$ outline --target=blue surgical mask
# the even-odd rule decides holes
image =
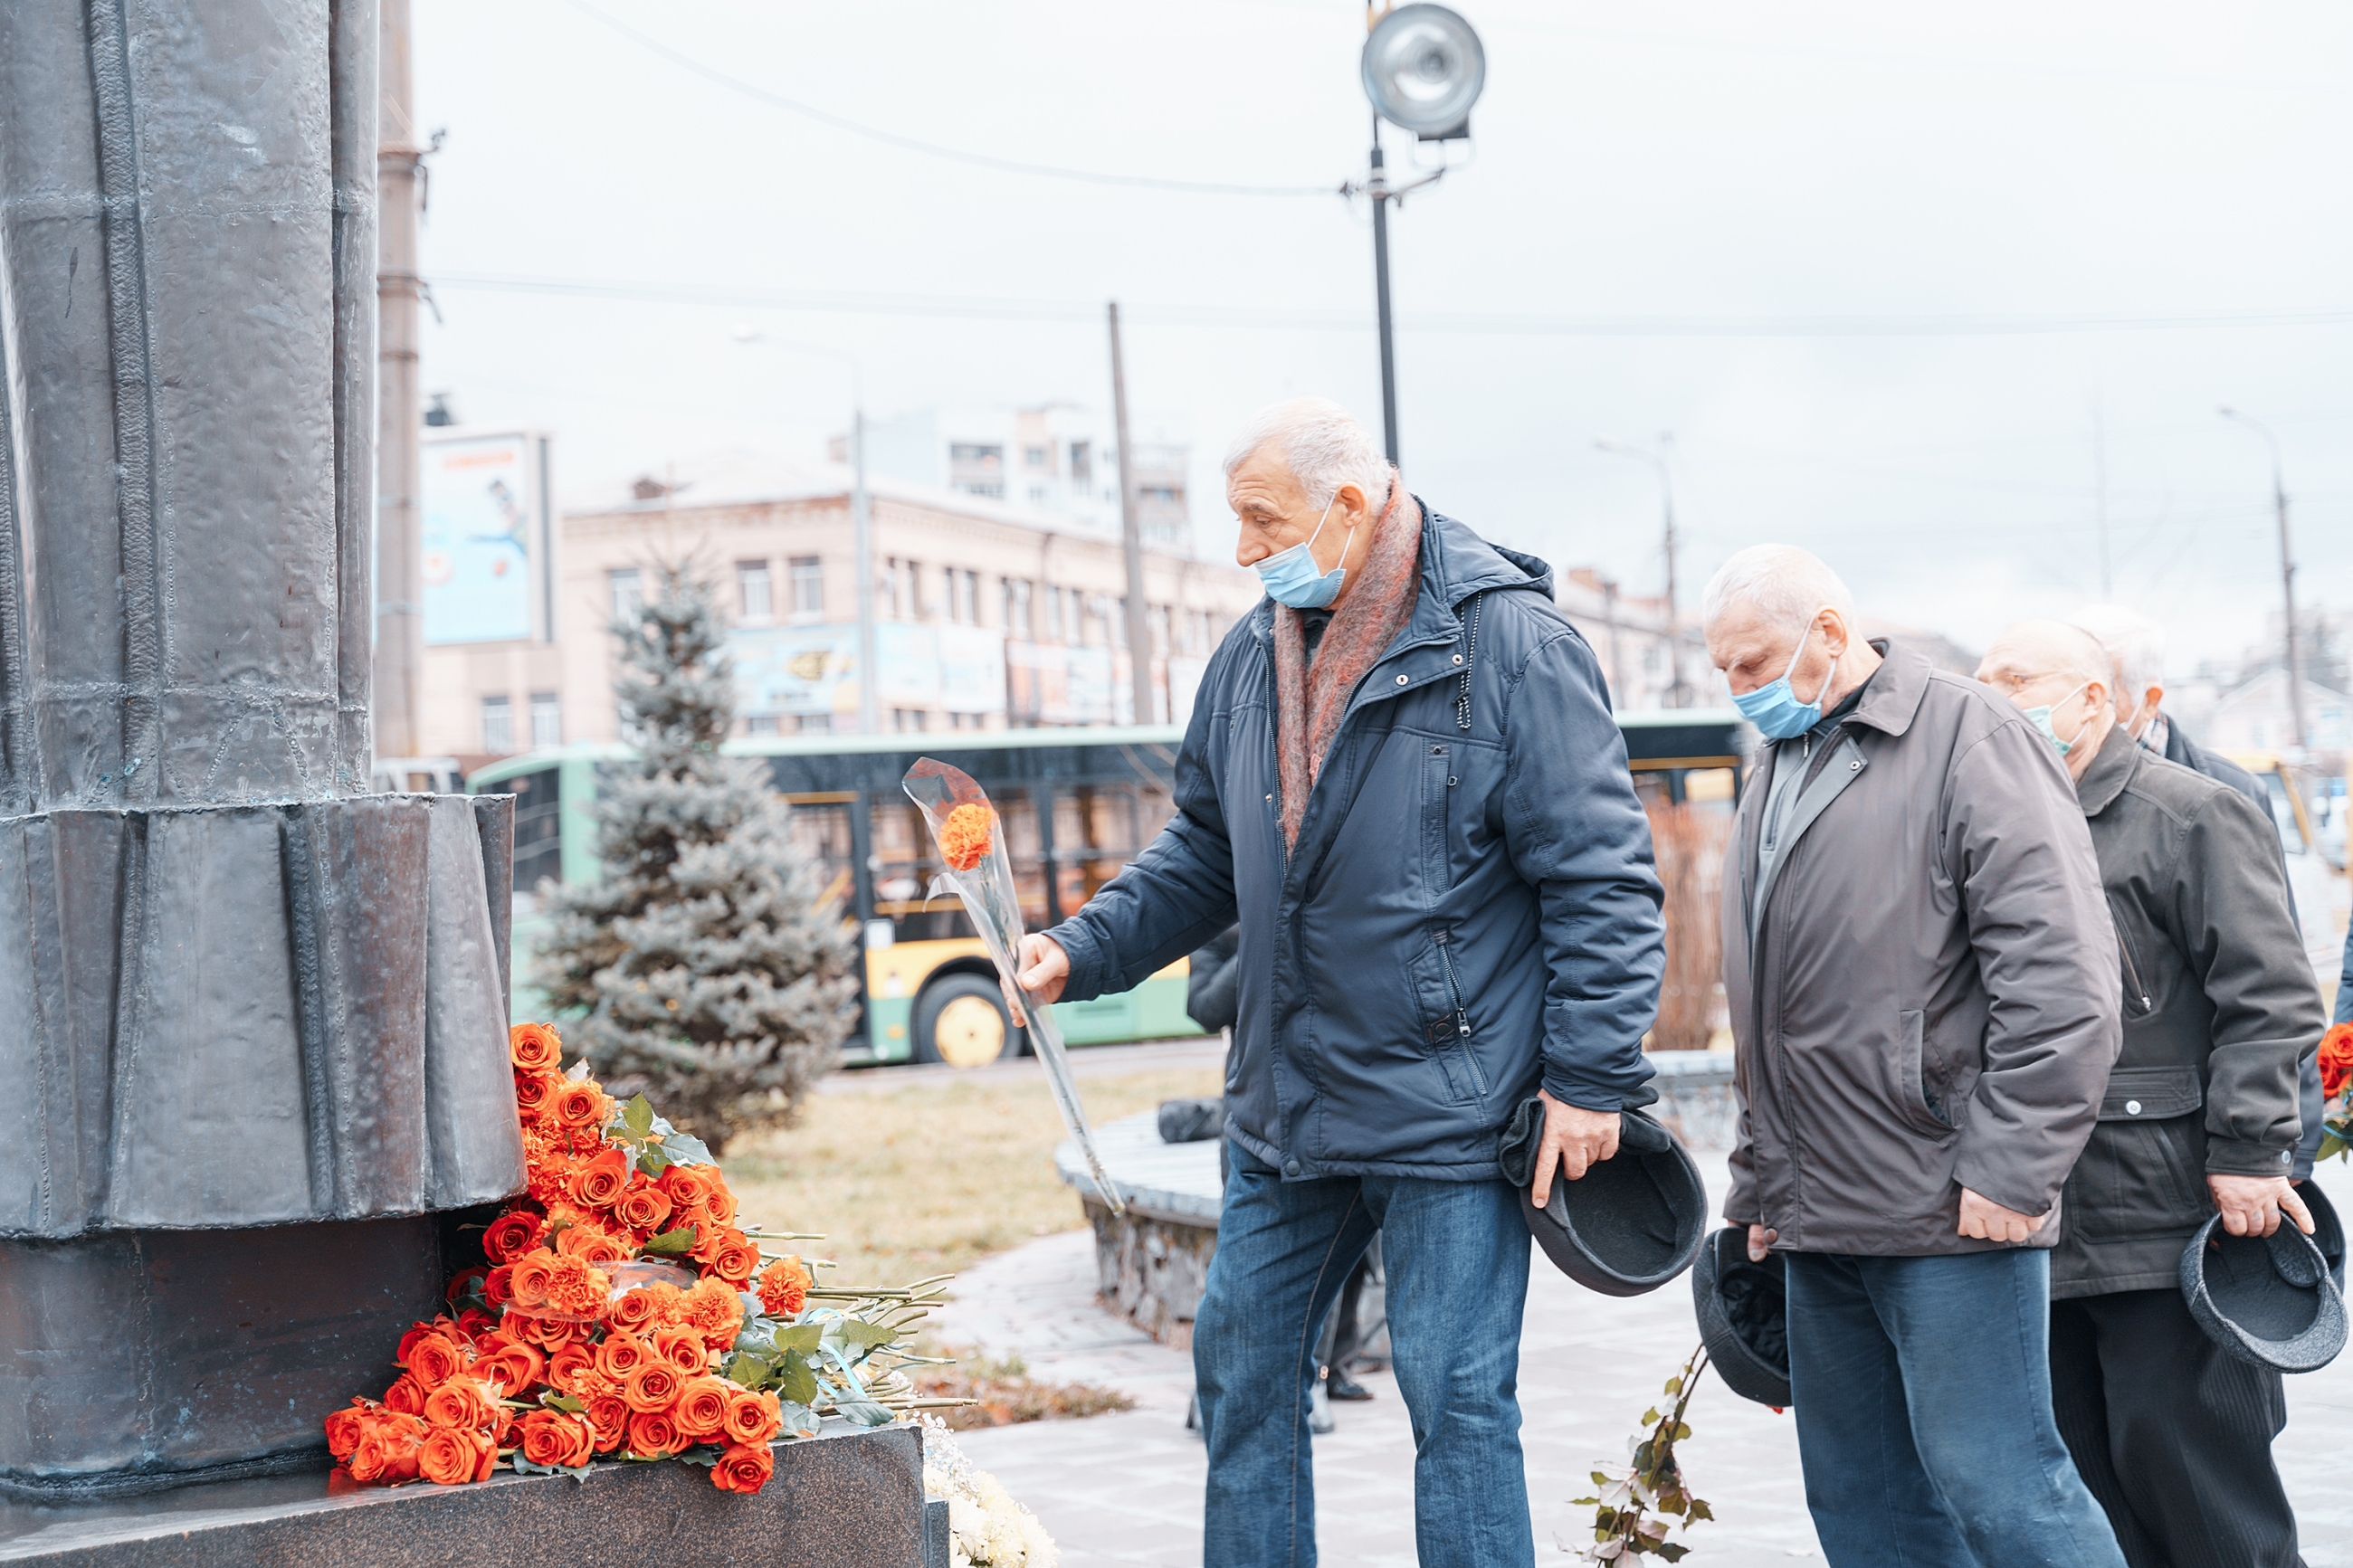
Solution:
[[[1737,710],[1768,740],[1778,741],[1794,738],[1813,728],[1821,719],[1821,703],[1835,668],[1826,674],[1814,700],[1801,703],[1796,699],[1790,677],[1813,629],[1813,619],[1810,618],[1782,677],[1746,694],[1736,694],[1733,700]]]
[[[1300,610],[1324,608],[1334,603],[1345,581],[1345,572],[1337,566],[1328,573],[1321,573],[1310,549],[1336,500],[1336,493],[1327,505],[1309,540],[1279,552],[1254,564],[1267,595],[1278,602]]]
[[[2083,728],[2080,724],[2076,738],[2062,740],[2056,733],[2050,718],[2057,707],[2066,703],[2085,688],[2087,681],[2073,689],[2056,702],[2021,710],[2022,716],[2050,742],[2063,759],[2070,752],[2076,740],[2081,738]]]

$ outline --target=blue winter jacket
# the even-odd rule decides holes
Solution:
[[[1140,858],[1050,934],[1070,957],[1069,999],[1121,992],[1240,921],[1240,1010],[1227,1081],[1229,1135],[1292,1178],[1373,1173],[1469,1181],[1496,1179],[1498,1131],[1538,1082],[1566,1102],[1608,1111],[1653,1099],[1639,1044],[1654,1019],[1663,961],[1661,897],[1648,830],[1596,658],[1552,602],[1550,569],[1425,508],[1419,595],[1409,622],[1354,692],[1308,802],[1295,848],[1286,856],[1281,826],[1271,602],[1263,601],[1228,633],[1206,670],[1175,773],[1175,817]]]

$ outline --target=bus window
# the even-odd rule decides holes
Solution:
[[[850,802],[826,799],[814,801],[790,801],[789,837],[796,850],[817,864],[821,887],[818,903],[847,909],[854,902],[854,858]]]
[[[516,776],[496,789],[512,792],[515,796],[512,888],[514,894],[532,897],[543,879],[562,881],[562,810],[558,770],[553,767]]]

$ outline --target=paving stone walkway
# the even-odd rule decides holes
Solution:
[[[1037,1375],[1125,1388],[1139,1401],[1133,1413],[964,1434],[965,1450],[1035,1510],[1061,1545],[1066,1563],[1190,1568],[1200,1562],[1201,1447],[1182,1424],[1191,1384],[1189,1355],[1158,1344],[1096,1306],[1092,1235],[1071,1231],[984,1261],[960,1279],[940,1327],[948,1341],[1022,1353]],[[1559,1561],[1589,1526],[1590,1510],[1570,1507],[1596,1458],[1622,1458],[1635,1419],[1697,1342],[1688,1289],[1681,1281],[1648,1297],[1621,1301],[1584,1291],[1538,1262],[1525,1319],[1521,1385],[1529,1487],[1539,1560]],[[1694,1434],[1683,1446],[1687,1477],[1718,1516],[1688,1537],[1704,1568],[1761,1568],[1821,1561],[1803,1500],[1791,1420],[1733,1396],[1711,1381],[1702,1385],[1688,1415]],[[1392,1377],[1365,1378],[1379,1397],[1370,1405],[1338,1406],[1338,1429],[1314,1441],[1321,1560],[1355,1568],[1411,1568],[1411,1433]],[[2288,1379],[2291,1423],[2276,1449],[2301,1521],[2308,1568],[2353,1568],[2353,1492],[2344,1485],[2344,1428],[2353,1407],[2353,1353],[2323,1373]],[[2353,1214],[2353,1171],[2334,1163],[2321,1176],[2341,1213]],[[1719,1198],[1725,1173],[1721,1153],[1701,1159]]]

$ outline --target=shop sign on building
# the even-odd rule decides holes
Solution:
[[[421,448],[421,527],[424,635],[427,646],[512,640],[553,640],[552,532],[545,492],[548,437],[514,433],[426,442]]]

